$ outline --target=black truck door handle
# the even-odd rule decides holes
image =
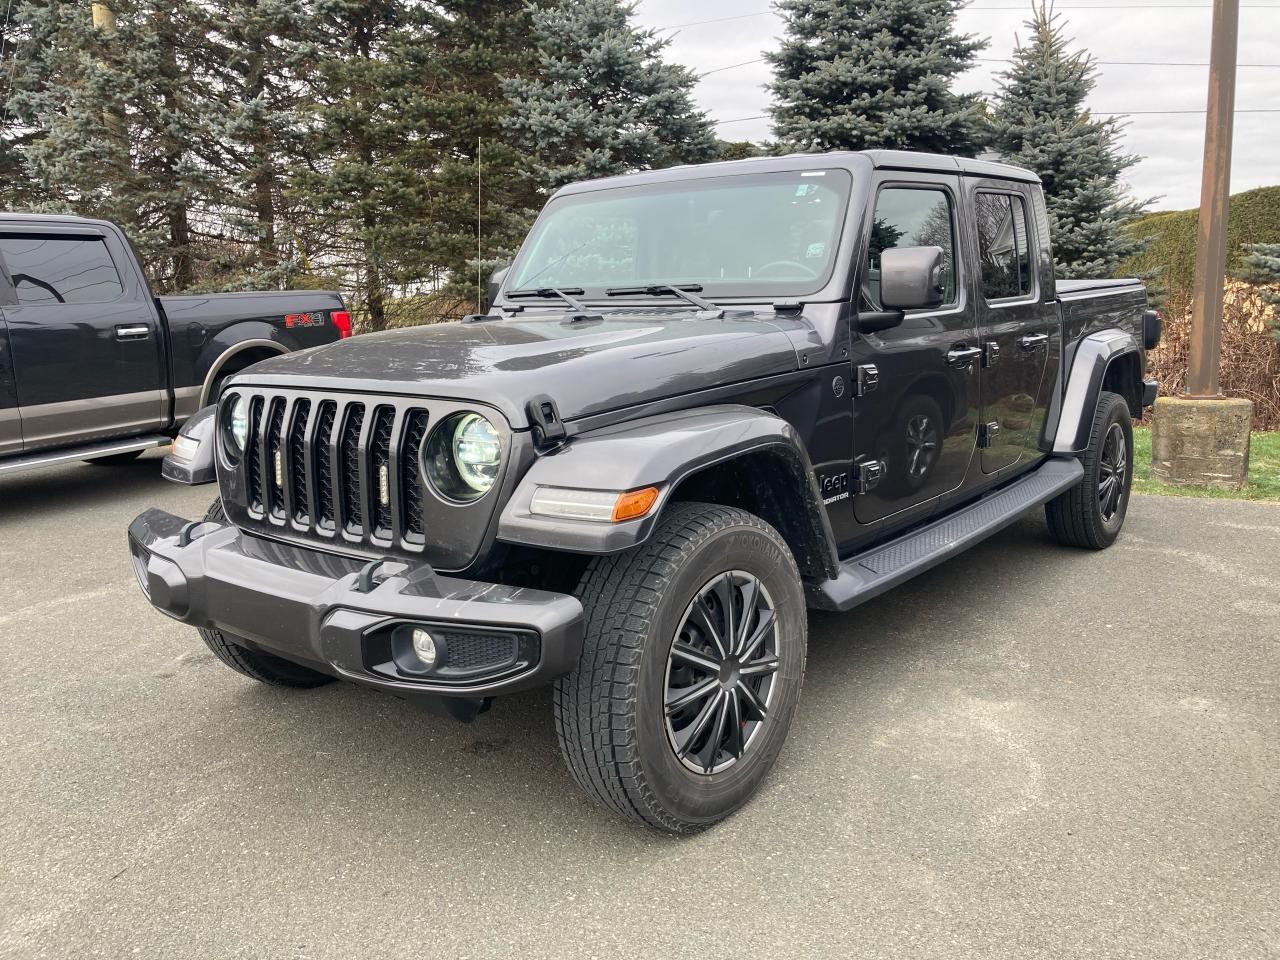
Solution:
[[[1049,338],[1048,334],[1042,333],[1022,336],[1018,341],[1020,348],[1027,350],[1032,350],[1048,342]]]
[[[962,345],[958,345],[950,350],[946,355],[948,364],[957,367],[969,366],[978,360],[982,356],[983,350],[978,347],[966,347]]]
[[[148,325],[119,325],[115,327],[116,340],[139,340],[149,338],[150,328]]]

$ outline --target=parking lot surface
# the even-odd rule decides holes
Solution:
[[[655,835],[591,806],[561,768],[547,690],[503,700],[469,727],[348,684],[295,693],[258,686],[216,663],[193,630],[154,614],[137,589],[124,547],[127,522],[149,504],[195,518],[213,497],[212,487],[184,489],[159,480],[157,455],[126,467],[74,466],[0,480],[0,748],[0,957],[224,958],[541,957],[1260,957],[1280,954],[1280,507],[1238,502],[1135,497],[1121,542],[1098,555],[1055,547],[1037,514],[965,555],[846,616],[812,616],[807,676],[800,711],[778,766],[758,798],[727,823],[688,840]]]

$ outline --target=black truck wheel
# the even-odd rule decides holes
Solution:
[[[798,701],[805,659],[807,623],[803,589],[793,556],[778,532],[758,517],[736,508],[687,502],[671,508],[647,543],[625,553],[593,559],[578,588],[587,619],[584,649],[577,669],[556,683],[554,702],[558,740],[572,776],[593,800],[639,822],[674,833],[692,833],[716,823],[743,805],[760,786],[780,751]]]
[[[252,649],[240,642],[240,638],[222,631],[198,628],[199,634],[216,657],[230,668],[252,679],[269,685],[296,688],[311,688],[332,682],[333,678],[264,652]],[[204,520],[226,524],[228,520],[220,499],[216,499],[206,512]]]
[[[1133,434],[1130,414],[1126,400],[1117,394],[1105,391],[1100,394],[1091,431],[1089,445],[1082,458],[1084,474],[1081,482],[1046,504],[1046,517],[1051,534],[1063,545],[1101,550],[1114,542],[1123,524],[1130,495],[1133,467]]]

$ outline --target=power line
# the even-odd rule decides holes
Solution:
[[[765,58],[762,57],[701,72],[698,76],[700,78],[713,74],[746,66],[764,62]]]
[[[1205,115],[1205,110],[1187,109],[1189,110],[1148,110],[1108,111],[1088,110],[1089,115],[1110,116],[1161,115]],[[717,121],[711,121],[712,125],[718,126],[764,119],[769,119],[768,114]],[[1235,114],[1261,114],[1280,113],[1280,108],[1247,108],[1234,110]]]
[[[1201,109],[1186,109],[1184,110],[1139,110],[1111,112],[1107,111],[1087,111],[1092,114],[1115,116],[1144,115],[1205,114],[1207,110]],[[1280,113],[1280,108],[1251,108],[1247,109],[1235,109],[1234,114]]]
[[[1092,63],[1103,66],[1143,66],[1172,67],[1209,67],[1207,62],[1142,61],[1119,61],[1091,60]],[[761,57],[704,71],[698,74],[699,78],[718,73],[764,62],[767,58]],[[1280,64],[1246,64],[1237,64],[1238,68],[1271,69],[1280,69]],[[974,58],[975,62],[992,63],[1013,63],[1009,58]]]
[[[1138,66],[1187,67],[1209,67],[1207,62],[1141,61],[1118,61],[1090,60],[1094,64],[1109,66]],[[1280,64],[1243,64],[1236,64],[1240,68],[1267,68],[1280,69]],[[1012,63],[1011,59],[993,58],[973,58],[977,61],[995,63]]]
[[[1213,9],[1211,4],[1190,4],[1138,3],[1128,4],[1055,5],[1056,10],[1098,10],[1107,11],[1121,9],[1183,9],[1204,10]],[[774,15],[772,11],[760,11],[752,13],[733,15],[659,26],[653,29],[662,30],[670,30]],[[1019,6],[1007,6],[965,5],[960,10],[1009,11],[1026,14],[1026,8]],[[1261,9],[1280,10],[1280,5],[1272,4],[1241,4],[1239,9]]]

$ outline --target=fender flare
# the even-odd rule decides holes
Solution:
[[[832,578],[838,567],[834,538],[808,455],[795,429],[780,417],[755,407],[727,404],[656,415],[580,435],[553,452],[540,457],[524,475],[500,515],[496,538],[505,542],[590,554],[610,554],[635,546],[647,539],[680,482],[710,467],[747,455],[764,454],[779,457],[796,483],[794,491],[803,501],[803,510],[798,510],[793,533],[805,542],[791,545],[800,567]],[[614,524],[537,516],[530,512],[531,499],[539,486],[622,491],[654,486],[660,490],[657,503],[644,518]]]
[[[163,458],[161,472],[164,478],[183,485],[201,485],[216,481],[215,449],[216,435],[216,406],[204,406],[187,420],[178,433],[178,437],[194,441],[198,444],[194,457],[189,459],[179,455],[174,448]]]
[[[1141,355],[1139,344],[1131,333],[1117,328],[1110,328],[1089,335],[1081,339],[1074,352],[1062,397],[1058,419],[1052,430],[1046,429],[1046,434],[1052,437],[1052,452],[1056,454],[1078,454],[1087,449],[1091,427],[1098,400],[1108,369],[1117,358],[1131,354]]]
[[[197,409],[209,406],[212,387],[227,362],[238,354],[250,349],[267,349],[279,355],[288,354],[289,348],[279,341],[257,337],[253,337],[248,339],[237,341],[228,346],[215,356],[209,366],[202,383]]]

